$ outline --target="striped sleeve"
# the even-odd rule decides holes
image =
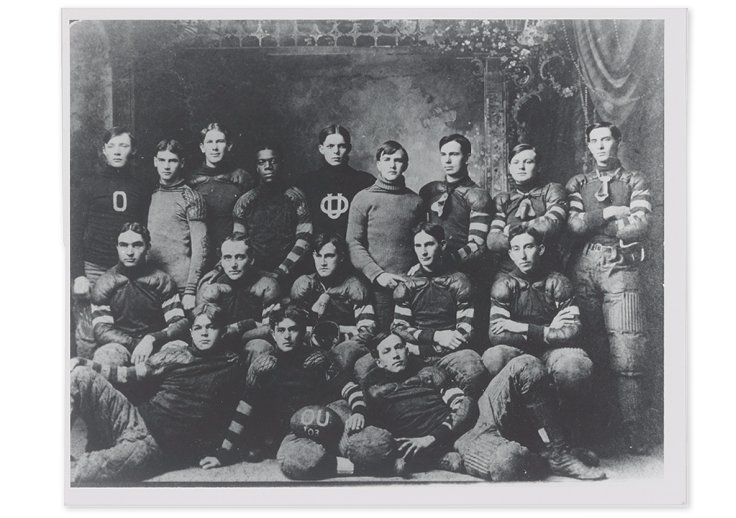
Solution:
[[[297,223],[295,231],[295,243],[287,256],[277,268],[278,272],[282,275],[286,276],[290,274],[293,268],[310,250],[310,244],[313,232],[313,226],[306,199],[303,193],[298,189],[293,187],[286,190],[285,195],[290,199],[294,206],[297,216]]]
[[[491,222],[492,202],[490,196],[486,192],[476,188],[471,188],[468,192],[468,200],[470,204],[470,215],[468,233],[468,241],[463,247],[453,252],[454,259],[459,263],[470,260],[480,255],[484,252]]]
[[[348,381],[341,390],[341,395],[343,399],[347,401],[351,409],[352,413],[357,413],[365,415],[366,411],[366,405],[363,393],[360,387],[354,381]]]
[[[580,235],[584,235],[594,231],[605,225],[606,221],[603,216],[603,209],[596,209],[592,211],[586,211],[581,192],[581,179],[584,175],[578,175],[570,180],[566,187],[568,198],[569,213],[568,214],[568,226],[571,232]]]
[[[368,302],[361,302],[363,303],[355,304],[354,313],[356,323],[356,327],[359,334],[372,334],[375,330],[377,325],[373,305]]]
[[[555,183],[551,183],[546,186],[544,193],[545,212],[543,215],[532,220],[527,223],[527,228],[532,228],[541,234],[542,237],[546,240],[559,234],[564,227],[567,217],[567,205],[565,189],[559,184]]]
[[[638,173],[633,172],[628,183],[631,190],[629,206],[631,214],[627,217],[610,222],[607,227],[607,235],[612,233],[618,238],[627,242],[640,240],[647,236],[652,210],[651,191],[645,179]]]
[[[115,327],[115,321],[108,301],[93,301],[91,308],[92,324],[94,337],[98,345],[102,345],[110,343],[118,343],[127,348],[132,348],[137,342],[134,337]]]
[[[229,463],[232,459],[236,448],[241,442],[249,422],[253,413],[253,407],[245,399],[241,399],[236,408],[232,419],[226,431],[222,442],[215,455],[223,464]]]
[[[505,200],[508,199],[507,195],[500,194],[494,198],[495,213],[490,225],[490,229],[487,238],[487,248],[493,252],[505,252],[509,247],[508,238],[505,233],[505,229],[507,224],[507,217],[505,205]]]
[[[394,291],[394,298],[395,304],[394,315],[394,319],[391,326],[391,331],[403,338],[408,343],[420,345],[430,346],[434,345],[434,332],[429,329],[420,329],[416,327],[412,310],[410,303],[410,297],[409,290],[405,284],[400,284]],[[431,353],[435,348],[430,347],[431,351],[427,350],[426,352]],[[425,350],[420,346],[420,351]]]
[[[473,330],[474,307],[469,299],[465,301],[459,301],[457,305],[456,316],[456,330],[462,334],[466,338],[470,336]]]
[[[185,316],[180,297],[172,280],[170,284],[170,289],[165,292],[161,306],[166,324],[165,328],[157,332],[151,333],[151,335],[154,339],[154,347],[159,348],[166,342],[185,337],[188,326],[188,322]]]
[[[78,358],[78,366],[86,366],[97,372],[113,384],[124,384],[139,381],[151,377],[154,373],[152,366],[146,362],[139,363],[134,366],[125,367],[121,366],[114,366],[103,364],[86,359]]]

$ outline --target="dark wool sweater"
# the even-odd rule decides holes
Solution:
[[[374,369],[366,377],[363,383],[363,390],[369,415],[380,426],[391,432],[396,437],[419,437],[431,435],[441,443],[448,441],[452,434],[452,411],[443,397],[442,387],[436,386],[430,376],[418,376],[419,371],[425,366],[417,359],[409,356],[407,368],[402,373],[393,373],[381,368]],[[435,369],[431,367],[424,369]]]
[[[204,198],[206,205],[206,217],[208,241],[210,250],[208,264],[213,265],[219,256],[220,246],[224,240],[233,230],[233,207],[241,195],[255,186],[256,182],[253,176],[240,169],[218,164],[216,168],[209,167],[203,164],[193,173],[187,182]],[[245,182],[239,183],[233,179],[233,174],[240,172]]]
[[[544,337],[544,327],[549,325],[557,314],[563,309],[569,307],[574,314],[579,315],[579,311],[574,302],[574,287],[568,278],[556,271],[547,274],[525,275],[517,269],[510,273],[501,273],[492,286],[490,322],[502,318],[529,324],[529,330],[526,334],[506,332],[489,335],[492,346],[502,344],[518,347],[528,353],[538,355],[551,348],[581,345],[572,343],[577,337],[581,328],[579,317],[559,329],[549,329],[546,343]]]
[[[169,341],[184,338],[188,327],[176,285],[169,275],[147,263],[135,268],[129,268],[119,264],[107,271],[95,283],[91,292],[93,327],[95,339],[99,345],[118,343],[132,351],[144,335],[151,334],[155,339],[154,345],[159,347]]]
[[[219,445],[226,431],[233,408],[242,392],[248,367],[244,357],[223,349],[210,352],[201,352],[191,347],[167,348],[151,356],[145,363],[130,367],[108,367],[86,360],[80,360],[80,365],[86,365],[99,372],[116,385],[145,381],[154,394],[138,406],[147,428],[169,460],[177,464],[193,464],[216,449]]]
[[[405,274],[417,260],[414,250],[412,229],[426,217],[422,200],[416,193],[405,186],[404,178],[400,177],[400,182],[389,184],[380,178],[370,187],[357,194],[350,209],[346,240],[349,246],[351,260],[354,266],[372,282],[382,273]]]
[[[322,232],[335,233],[345,237],[347,229],[349,208],[356,194],[374,183],[376,178],[367,172],[356,170],[348,165],[332,166],[325,163],[321,168],[299,178],[296,184],[306,195],[315,228],[315,234]]]
[[[87,261],[106,268],[114,266],[118,260],[116,242],[120,228],[125,223],[134,221],[146,225],[152,185],[140,175],[135,174],[128,168],[118,169],[107,166],[102,171],[76,179],[70,186],[70,254],[72,279],[84,274],[84,262]]]

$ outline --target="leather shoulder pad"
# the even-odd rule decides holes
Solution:
[[[568,181],[566,185],[566,190],[568,193],[577,192],[580,190],[581,186],[587,183],[587,177],[583,174],[577,174]]]
[[[91,292],[91,302],[98,305],[104,304],[117,289],[120,286],[127,282],[127,279],[123,276],[111,269],[102,274],[93,285]]]
[[[501,273],[493,284],[491,290],[491,298],[500,301],[508,301],[516,290],[517,286],[517,283],[513,277],[505,273]]]
[[[567,277],[560,273],[556,272],[551,272],[548,276],[545,283],[545,292],[551,295],[556,302],[560,302],[568,300],[574,296],[574,288],[572,282]]]
[[[491,209],[491,204],[492,200],[488,192],[478,187],[469,187],[466,194],[466,198],[470,204],[472,210],[488,213]]]
[[[297,302],[302,302],[316,287],[316,281],[312,275],[303,275],[295,280],[291,290],[291,298]]]

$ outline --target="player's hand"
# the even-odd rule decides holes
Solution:
[[[387,289],[393,289],[397,287],[399,283],[403,282],[403,278],[401,276],[384,272],[376,278],[376,283],[380,286]]]
[[[493,334],[500,334],[504,332],[517,333],[524,333],[528,330],[528,326],[525,324],[513,321],[513,320],[502,318],[500,318],[493,321],[490,325],[490,329]]]
[[[199,464],[201,468],[205,469],[210,469],[215,468],[223,466],[221,462],[217,457],[209,456],[200,460]]]
[[[84,276],[79,276],[74,280],[73,285],[73,295],[77,297],[84,297],[89,295],[91,285],[88,279]]]
[[[451,338],[449,344],[448,349],[455,350],[467,343],[467,339],[460,331],[454,330]]]
[[[411,438],[397,438],[396,441],[398,444],[398,450],[404,460],[409,460],[418,453],[432,445],[436,441],[433,436],[428,435],[423,437]]]
[[[314,304],[311,309],[319,316],[323,315],[325,311],[330,300],[330,296],[327,292],[322,293]]]
[[[629,206],[611,206],[603,209],[603,217],[608,220],[613,219],[619,219],[627,217],[631,214]]]
[[[555,329],[561,329],[561,328],[574,323],[578,319],[577,312],[571,308],[567,307],[562,310],[555,316],[553,320],[549,325],[550,328]]]
[[[154,338],[150,335],[145,335],[141,340],[135,348],[132,354],[131,358],[131,362],[135,365],[146,361],[152,353],[154,344]]]
[[[346,429],[347,429],[349,434],[357,432],[363,429],[365,425],[365,419],[363,415],[359,413],[353,413],[348,419],[345,424]]]
[[[195,306],[196,302],[196,298],[194,295],[189,294],[185,295],[184,295],[182,299],[182,303],[183,309],[188,311],[193,309]]]
[[[440,346],[444,348],[451,348],[451,343],[454,337],[455,330],[443,330],[441,331],[435,331],[433,337],[435,343]]]

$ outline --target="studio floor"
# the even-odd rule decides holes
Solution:
[[[276,460],[269,459],[258,463],[240,463],[215,469],[207,470],[195,467],[168,472],[145,481],[141,485],[162,485],[166,486],[187,485],[235,485],[296,483],[283,475]],[[596,482],[605,484],[611,481],[653,478],[661,477],[663,473],[663,451],[661,445],[652,449],[651,454],[642,456],[622,455],[601,459],[601,466],[608,475],[608,481]],[[395,477],[338,477],[310,483],[311,484],[353,484],[360,483],[369,484],[401,481],[411,483],[454,482],[485,482],[471,476],[436,470],[423,473],[413,473],[410,479]],[[82,421],[77,419],[71,431],[71,455],[77,455],[83,452],[86,444],[86,430]],[[572,480],[560,477],[550,477],[545,480],[549,483]]]

